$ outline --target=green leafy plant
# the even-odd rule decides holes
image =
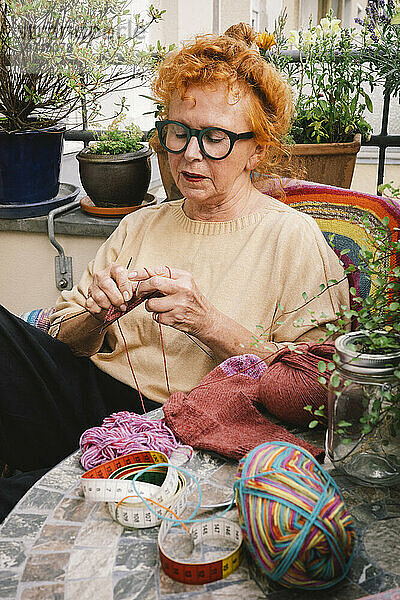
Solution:
[[[396,200],[400,199],[400,188],[394,186],[394,181],[389,182],[381,184],[378,188],[378,191],[387,197],[396,199]]]
[[[100,134],[94,133],[96,140],[89,148],[89,154],[95,154],[102,155],[106,154],[111,155],[116,155],[136,152],[144,146],[141,142],[143,137],[143,133],[139,127],[133,123],[126,126],[124,130],[119,129],[121,123],[125,120],[126,114],[122,112],[125,108],[124,99],[122,99],[122,106],[121,111],[115,117],[106,131]]]
[[[157,63],[168,50],[160,45],[144,48],[141,39],[146,30],[154,23],[160,20],[164,12],[150,6],[145,18],[138,14],[128,17],[131,13],[128,0],[0,0],[0,129],[8,131],[19,131],[29,129],[40,129],[64,122],[71,113],[83,109],[88,123],[97,120],[100,115],[100,100],[111,92],[141,86],[150,79]]]
[[[353,350],[359,354],[389,354],[400,352],[400,240],[398,227],[392,231],[388,228],[389,218],[385,216],[382,223],[374,224],[368,217],[364,217],[363,224],[368,242],[361,247],[360,254],[359,273],[364,273],[371,279],[372,287],[370,294],[366,298],[358,297],[354,287],[349,289],[357,308],[343,307],[337,315],[337,322],[326,325],[330,337],[347,333],[351,320],[357,319],[357,330],[363,333],[359,343],[353,345]],[[391,420],[391,426],[395,435],[400,429],[400,370],[396,369],[393,373],[399,384],[390,391],[384,386],[377,388],[372,405],[360,418],[362,435],[367,434],[389,416]],[[318,368],[320,373],[319,382],[325,386],[329,381],[334,393],[338,398],[351,382],[340,376],[337,366],[340,362],[339,356],[334,353],[333,362],[319,361]],[[338,434],[343,436],[343,443],[350,443],[351,439],[345,436],[352,424],[347,421],[340,421],[338,425]],[[315,427],[324,416],[323,406],[316,411],[310,406],[305,407],[316,418],[310,423],[310,427]],[[350,268],[345,269],[346,274],[354,270],[354,266],[350,264]],[[399,194],[400,190],[392,187],[395,194]],[[365,402],[369,402],[370,398],[365,397]],[[397,256],[397,261],[390,260]]]
[[[355,134],[360,133],[367,139],[372,129],[363,116],[366,111],[373,111],[372,101],[366,90],[367,83],[372,91],[374,79],[356,54],[365,43],[365,37],[358,38],[356,30],[351,28],[340,28],[340,19],[335,19],[331,10],[318,26],[313,26],[311,20],[308,29],[291,32],[287,39],[283,31],[286,23],[285,12],[276,23],[274,36],[279,42],[266,51],[259,46],[262,55],[284,73],[293,86],[296,100],[295,118],[290,133],[288,141],[294,143],[310,143],[347,142],[352,141]],[[287,48],[297,50],[299,54],[299,61],[294,64],[294,58],[288,55]]]
[[[353,348],[358,354],[389,354],[400,351],[400,240],[399,227],[392,230],[388,227],[389,218],[385,217],[381,223],[376,223],[366,216],[361,221],[365,232],[365,241],[360,250],[358,267],[350,263],[344,270],[344,278],[358,270],[359,274],[365,274],[371,281],[371,292],[366,298],[358,296],[355,288],[351,286],[350,291],[353,300],[351,308],[343,305],[337,313],[335,322],[326,324],[326,336],[319,341],[324,342],[343,334],[348,333],[350,326],[363,333],[362,342]],[[396,369],[394,375],[398,382],[397,391],[388,391],[384,385],[374,399],[371,410],[362,416],[361,434],[367,434],[388,415],[391,419],[391,425],[395,433],[400,429],[400,370]],[[318,364],[319,383],[324,386],[331,385],[336,395],[340,395],[351,381],[341,378],[338,368],[341,359],[335,352],[332,361],[321,360]],[[302,309],[315,299],[343,280],[332,279],[325,284],[321,284],[318,292],[311,296],[303,291],[304,304],[295,308],[293,312]],[[305,408],[313,417],[308,427],[313,428],[327,420],[323,404],[316,410],[309,404]],[[258,335],[253,337],[253,345],[259,347],[268,339],[273,324],[267,329],[258,325]],[[351,425],[348,421],[340,421],[338,432],[347,441],[346,433]],[[279,324],[279,319],[286,314],[284,306],[278,305],[279,313],[274,322]],[[309,310],[311,324],[318,325],[318,319],[314,312]],[[400,196],[400,190],[391,186],[393,197]],[[288,348],[298,353],[303,351],[291,343]],[[297,320],[298,327],[304,325],[304,318]],[[342,258],[350,251],[343,249]],[[330,241],[334,242],[332,234]],[[397,260],[390,260],[397,256]]]

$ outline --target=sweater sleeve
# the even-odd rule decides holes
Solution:
[[[316,222],[307,215],[298,213],[299,217],[287,227],[282,227],[282,251],[278,258],[276,267],[280,270],[278,300],[271,330],[271,340],[278,343],[291,341],[298,342],[318,341],[326,337],[325,324],[336,320],[338,311],[349,306],[349,290],[346,276],[338,258],[326,241]]]
[[[122,250],[127,237],[127,229],[126,220],[122,220],[117,228],[106,241],[102,244],[93,260],[89,262],[78,284],[73,287],[70,291],[63,291],[57,300],[55,310],[50,319],[51,325],[49,332],[53,337],[57,336],[58,330],[58,324],[63,317],[77,313],[81,311],[85,304],[88,289],[92,281],[94,273],[104,269],[113,262],[120,262],[124,267],[124,254]]]

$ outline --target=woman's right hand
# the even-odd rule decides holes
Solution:
[[[85,307],[93,316],[102,318],[104,314],[112,305],[122,311],[126,311],[126,304],[132,297],[137,286],[137,282],[131,281],[130,277],[135,277],[137,272],[130,272],[124,267],[116,263],[112,263],[105,269],[94,273],[92,281],[88,289],[88,296],[85,303]]]

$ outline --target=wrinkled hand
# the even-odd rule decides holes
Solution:
[[[137,269],[137,277],[131,278],[138,282],[136,294],[139,299],[154,293],[161,296],[148,299],[145,303],[146,310],[152,313],[155,320],[161,323],[189,333],[198,337],[204,331],[211,326],[212,317],[215,309],[212,305],[199,290],[191,273],[179,269],[164,267],[155,269],[151,268],[143,269]]]
[[[124,267],[115,263],[111,263],[106,269],[97,272],[93,274],[93,279],[88,289],[88,296],[86,300],[85,307],[91,314],[98,318],[103,318],[105,312],[112,305],[123,311],[126,310],[126,302],[130,300],[136,289],[137,283],[132,279],[136,276],[136,272],[131,273]]]

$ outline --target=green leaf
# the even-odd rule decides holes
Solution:
[[[316,420],[314,420],[309,423],[309,428],[313,429],[314,428],[318,425],[318,421]]]
[[[340,428],[347,427],[351,427],[352,425],[352,423],[342,420],[338,422],[338,427],[342,427]]]
[[[392,25],[400,25],[400,12],[398,12],[392,17],[391,22]]]
[[[373,105],[372,101],[370,97],[367,93],[364,92],[364,97],[367,108],[369,112],[373,113]]]
[[[306,301],[308,300],[308,296],[306,292],[304,292],[303,291],[302,296],[305,302]]]
[[[304,407],[304,410],[310,412],[312,412],[312,406],[310,405],[308,405]]]
[[[339,387],[340,383],[340,378],[338,374],[333,374],[331,378],[331,383],[332,387],[336,388]]]
[[[327,366],[325,362],[323,361],[319,361],[317,366],[318,370],[320,373],[324,373],[326,370]]]
[[[321,376],[319,376],[317,380],[319,380],[317,381],[323,385],[326,385],[327,383],[327,382],[326,378],[325,378]]]

